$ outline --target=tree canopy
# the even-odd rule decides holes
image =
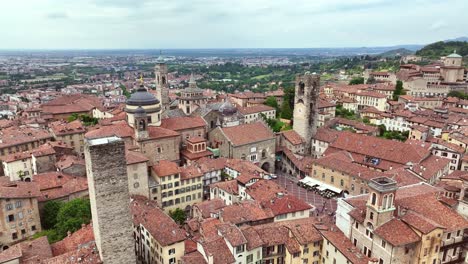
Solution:
[[[177,208],[174,210],[169,211],[169,215],[174,221],[180,225],[181,225],[185,222],[186,218],[186,216],[185,211],[179,208]]]
[[[349,85],[365,84],[364,83],[364,77],[357,77],[353,78],[351,81],[350,79]]]

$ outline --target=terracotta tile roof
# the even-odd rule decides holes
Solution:
[[[195,117],[174,117],[163,119],[161,123],[161,127],[164,128],[175,131],[181,131],[189,129],[204,127],[208,126],[207,125],[203,118],[199,117],[201,116],[197,116]]]
[[[149,140],[156,139],[172,137],[179,137],[180,135],[178,132],[168,129],[162,127],[158,127],[150,126],[148,128]]]
[[[222,224],[217,227],[218,230],[221,236],[225,238],[231,245],[231,246],[236,247],[247,243],[247,241],[240,229],[237,226],[233,224]]]
[[[203,219],[200,223],[200,233],[205,241],[210,241],[215,240],[219,238],[218,231],[217,227],[222,224],[220,220],[216,218],[206,218],[208,219]]]
[[[74,165],[81,165],[85,166],[85,162],[84,159],[81,158],[73,155],[64,155],[66,156],[62,156],[56,163],[55,166],[61,171]]]
[[[11,182],[5,177],[6,179],[1,183],[0,190],[0,198],[27,198],[40,197],[41,195],[40,190],[39,192],[39,187],[34,184],[32,184],[29,182]]]
[[[288,130],[286,131],[280,132],[281,135],[292,144],[295,145],[303,144],[305,142],[303,138],[294,130]]]
[[[28,159],[31,158],[31,152],[27,151],[25,152],[19,152],[7,155],[1,160],[7,163],[8,163],[24,159]]]
[[[197,251],[195,251],[184,255],[182,258],[182,264],[205,264],[207,263],[205,259],[201,253]]]
[[[70,122],[63,121],[59,121],[53,122],[49,124],[49,127],[53,133],[57,136],[71,135],[72,134],[84,133],[86,132],[85,128],[78,119],[74,121]]]
[[[434,230],[438,228],[443,228],[443,227],[439,225],[430,219],[429,219],[425,217],[424,216],[412,211],[410,211],[401,217],[401,220],[407,224],[420,231],[425,234],[427,234]]]
[[[149,159],[143,154],[139,152],[133,151],[126,151],[126,157],[127,165],[135,164],[140,163],[147,162]]]
[[[399,219],[393,219],[380,226],[374,230],[374,233],[382,238],[394,246],[401,246],[413,243],[420,241],[420,237],[407,225]]]
[[[334,245],[336,249],[338,249],[343,256],[344,256],[354,264],[369,264],[369,258],[360,252],[360,250],[354,246],[350,240],[334,225],[333,229],[327,230],[319,230],[325,239]]]
[[[247,188],[245,192],[255,200],[260,202],[269,201],[277,197],[277,193],[282,193],[286,195],[288,191],[273,181],[269,180],[260,180],[255,183]]]
[[[210,188],[217,188],[221,189],[230,194],[236,195],[240,194],[238,192],[238,184],[237,180],[230,180],[228,181],[222,181],[214,183],[210,185]]]
[[[276,138],[269,128],[265,127],[265,125],[259,122],[254,123],[246,124],[230,127],[221,128],[221,129],[231,143],[236,146],[244,145],[258,142],[272,139]],[[250,132],[255,131],[255,134]]]
[[[268,111],[272,111],[276,109],[273,107],[261,104],[257,105],[249,107],[238,107],[239,112],[243,115],[247,115],[251,114],[260,113]]]
[[[437,177],[438,173],[442,171],[448,166],[451,161],[452,160],[443,158],[433,155],[431,155],[423,160],[419,163],[413,165],[413,171],[425,179],[428,180],[432,178]]]
[[[204,157],[205,158],[201,158],[196,161],[195,164],[197,164],[204,173],[213,171],[220,170],[224,169],[227,163],[227,159],[222,157],[220,158],[215,159]]]
[[[241,229],[242,232],[247,241],[247,250],[251,250],[262,246],[263,244],[262,238],[260,236],[252,226],[245,225],[247,226],[242,226]]]
[[[315,219],[307,217],[309,218],[305,218],[294,220],[282,221],[281,224],[289,229],[292,234],[299,244],[306,245],[304,244],[309,244],[314,242],[321,241],[322,239],[321,235],[315,227]]]
[[[90,243],[88,242],[94,241],[94,235],[92,226],[88,224],[89,225],[83,225],[82,228],[73,233],[66,237],[62,240],[55,243],[51,245],[53,255],[56,256],[72,251],[76,250],[78,248],[83,244]]]
[[[180,175],[182,180],[196,178],[201,177],[204,175],[203,173],[198,167],[194,166],[187,166],[185,167],[181,167],[180,170]]]
[[[152,169],[157,175],[159,177],[169,176],[170,175],[177,174],[180,172],[180,168],[178,167],[177,163],[171,161],[165,160],[161,160],[151,167]]]
[[[121,123],[117,123],[110,125],[102,126],[94,130],[89,131],[85,135],[85,137],[90,139],[95,138],[100,138],[104,137],[117,136],[121,138],[130,138],[134,136],[134,132],[133,128],[129,126],[126,122],[119,122]]]
[[[313,138],[316,140],[324,142],[331,143],[335,141],[342,132],[337,132],[339,131],[329,129],[324,127],[322,127],[318,129],[316,134]]]
[[[88,185],[87,178],[68,175],[60,172],[46,172],[34,176],[32,183],[33,184],[39,187],[41,194],[37,201],[46,201],[66,197],[77,193],[84,192],[88,191]]]
[[[34,240],[21,242],[8,248],[7,250],[0,252],[0,263],[5,263],[12,260],[17,259],[19,260],[19,263],[37,263],[42,260],[52,257],[52,252],[50,246],[48,242],[47,237],[43,236]]]
[[[206,255],[214,257],[213,258],[213,263],[220,264],[230,264],[235,263],[235,259],[233,255],[232,255],[223,238],[222,239],[221,237],[216,240],[203,242],[201,244],[206,254]]]
[[[281,215],[289,213],[298,212],[308,210],[312,208],[309,204],[300,199],[295,196],[287,194],[289,195],[279,196],[274,198],[269,201],[262,201],[262,206],[266,208],[270,208],[275,216]]]
[[[245,224],[250,224],[251,222],[255,222],[269,220],[273,220],[274,215],[270,209],[266,209],[261,206],[259,202],[250,200],[244,200],[244,201],[227,206],[222,209],[220,214],[220,218],[223,222],[227,223],[227,222],[238,225]]]
[[[213,152],[207,150],[205,151],[193,153],[185,149],[180,152],[182,156],[189,160],[195,161],[196,160],[204,157],[208,157],[208,158],[213,155]]]
[[[55,257],[48,259],[44,260],[41,264],[76,264],[78,259],[81,259],[81,263],[92,264],[101,264],[103,263],[101,259],[96,245],[94,241],[88,243],[80,245],[77,249]],[[28,264],[33,264],[37,262],[27,263]]]
[[[429,151],[430,145],[428,144],[423,145],[417,144],[409,144],[398,141],[389,140],[380,138],[347,132],[342,132],[339,136],[329,147],[330,148],[345,150],[351,153],[355,153],[400,164],[405,164],[409,162],[418,163],[425,157],[429,155]]]
[[[40,146],[39,147],[32,150],[32,154],[36,157],[40,157],[44,156],[55,155],[56,153],[56,152],[52,145],[47,143]]]
[[[32,142],[36,142],[42,140],[48,140],[53,138],[51,134],[47,130],[38,128],[23,127],[13,126],[14,127],[5,128],[0,130],[0,148],[9,147]]]
[[[147,199],[147,198],[140,196],[132,196],[132,201],[130,205],[130,208],[134,225],[142,225],[149,231],[152,236],[161,246],[165,246],[184,241],[186,238],[186,233],[167,215],[157,206],[156,202]]]
[[[198,208],[201,213],[203,218],[210,218],[212,213],[213,214],[217,214],[220,210],[226,206],[223,200],[218,198],[217,198],[210,200],[206,200],[202,202],[194,204],[193,206]]]
[[[187,139],[187,142],[192,143],[199,143],[206,142],[206,139],[202,137],[194,136],[196,137],[191,137]]]

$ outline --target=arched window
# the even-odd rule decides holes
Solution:
[[[392,208],[393,206],[393,194],[390,194],[388,198],[387,204],[387,208]]]
[[[298,95],[304,95],[305,89],[305,84],[302,82],[299,83]]]
[[[166,79],[164,75],[162,78],[162,84],[166,84]]]
[[[340,186],[344,186],[344,180],[342,178],[340,181]]]
[[[377,195],[374,193],[372,193],[371,198],[371,204],[374,205],[376,204]]]
[[[387,207],[387,195],[384,195],[382,205],[382,209],[386,209]]]

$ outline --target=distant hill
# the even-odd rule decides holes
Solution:
[[[447,42],[441,41],[440,42],[432,43],[417,51],[416,54],[417,55],[433,59],[437,59],[442,56],[446,56],[454,52],[455,49],[458,54],[464,56],[468,56],[468,42],[462,41],[451,41]]]
[[[456,38],[443,41],[445,42],[450,42],[457,41],[468,42],[468,37],[460,37]]]
[[[380,56],[385,57],[389,57],[404,56],[412,54],[414,54],[414,52],[410,50],[404,48],[401,48],[397,49],[391,50],[381,53]]]

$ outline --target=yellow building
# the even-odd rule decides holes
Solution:
[[[141,196],[132,196],[131,208],[131,212],[133,216],[133,226],[135,242],[135,249],[139,263],[172,264],[179,263],[185,252],[185,246],[184,242],[186,238],[186,233],[175,222],[158,207],[156,202]]]
[[[36,233],[41,231],[41,224],[39,215],[38,202],[37,198],[41,195],[38,187],[28,183],[19,182],[14,184],[5,184],[0,187],[0,234],[0,250],[5,250],[11,245],[31,237]]]
[[[160,206],[167,212],[179,208],[185,210],[187,206],[190,206],[195,203],[202,201],[203,191],[203,186],[202,181],[203,173],[198,168],[190,166],[185,168],[179,168],[175,162],[165,160],[161,160],[157,164],[153,165],[151,171],[153,180],[155,181],[155,187],[152,188],[151,192],[152,199],[157,201]]]
[[[84,150],[84,136],[86,132],[84,127],[78,119],[69,123],[65,121],[57,121],[49,124],[50,130],[54,137],[56,141],[62,141],[67,145],[73,148],[76,153],[83,156]]]

